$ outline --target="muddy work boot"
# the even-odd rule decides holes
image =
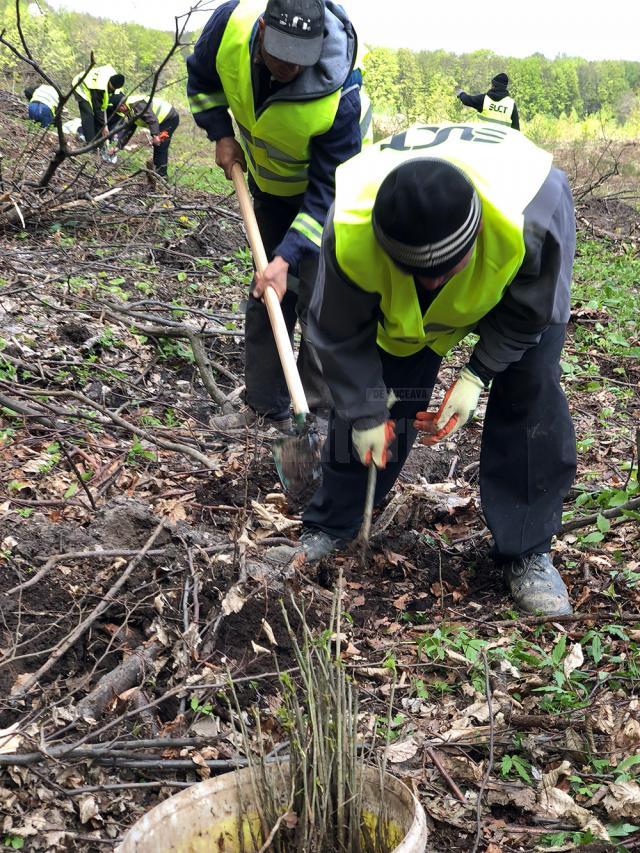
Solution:
[[[350,542],[346,540],[332,536],[323,531],[315,529],[305,529],[302,533],[300,539],[306,558],[306,562],[313,563],[318,561],[334,552],[344,550]]]
[[[517,606],[526,613],[548,615],[569,615],[573,612],[566,587],[558,571],[554,566],[548,553],[528,555],[505,565],[504,570],[505,581]]]
[[[216,430],[225,431],[250,427],[256,427],[261,430],[266,429],[273,428],[285,434],[290,434],[292,430],[292,421],[290,417],[282,420],[273,420],[265,416],[259,415],[248,407],[246,407],[241,410],[227,415],[222,415],[211,418],[209,423],[212,428]]]
[[[350,542],[331,536],[323,531],[312,529],[305,529],[302,533],[299,542],[294,546],[283,545],[270,548],[266,551],[264,556],[270,563],[282,566],[287,565],[300,555],[304,555],[304,563],[312,564],[337,551],[344,550]]]

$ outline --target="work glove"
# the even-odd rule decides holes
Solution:
[[[455,95],[458,96],[463,93],[463,89],[459,87],[456,87],[455,90]]]
[[[390,456],[388,449],[395,438],[394,421],[388,420],[374,427],[366,429],[352,429],[352,439],[353,445],[362,463],[367,466],[373,461],[377,468],[384,468]]]
[[[452,434],[466,424],[476,409],[480,395],[484,387],[483,381],[465,366],[461,371],[456,381],[450,386],[438,411],[434,413],[423,411],[416,414],[414,426],[417,430],[427,433],[421,440],[421,444],[429,446]]]
[[[388,448],[395,438],[395,421],[389,419],[373,428],[363,429],[352,428],[352,441],[360,459],[367,466],[373,461],[378,468],[384,468],[390,456]],[[386,404],[389,412],[397,400],[392,388],[388,393]]]

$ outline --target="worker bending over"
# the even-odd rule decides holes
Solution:
[[[53,121],[54,117],[59,105],[59,97],[58,93],[54,87],[47,84],[43,84],[36,87],[30,85],[24,89],[24,95],[29,103],[28,114],[29,119],[39,124],[44,128],[49,127]]]
[[[494,558],[503,566],[505,580],[517,605],[526,612],[571,613],[567,590],[550,557],[551,540],[561,523],[563,501],[576,473],[575,433],[560,379],[559,363],[568,319],[575,240],[574,206],[565,174],[552,166],[552,157],[513,129],[476,124],[413,127],[360,154],[337,170],[335,207],[325,228],[319,277],[310,310],[310,329],[335,405],[322,455],[323,481],[303,516],[302,547],[309,563],[343,547],[357,535],[362,519],[369,461],[379,468],[375,502],[380,503],[391,489],[418,434],[427,446],[450,438],[469,421],[482,395],[488,393],[480,460],[480,489],[484,515],[494,541]],[[472,330],[480,339],[435,413],[428,408],[442,360]]]
[[[172,104],[156,95],[151,100],[149,95],[136,94],[126,97],[118,93],[112,97],[111,102],[114,113],[125,121],[125,127],[118,133],[117,142],[119,148],[124,148],[134,134],[137,127],[148,127],[153,147],[153,164],[155,172],[162,177],[167,177],[169,149],[172,137],[180,122],[179,114]]]
[[[119,74],[111,65],[95,66],[87,72],[81,72],[74,77],[72,83],[80,112],[83,134],[87,143],[91,143],[96,138],[108,136],[107,119],[106,113],[111,95],[123,87],[125,80],[124,76]]]

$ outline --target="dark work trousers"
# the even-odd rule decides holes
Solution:
[[[560,385],[560,359],[565,333],[564,324],[547,328],[538,345],[526,351],[522,359],[495,377],[490,391],[482,435],[480,486],[483,511],[494,540],[496,558],[504,560],[549,550],[552,537],[560,527],[563,500],[574,479],[576,467],[575,435],[565,395]],[[361,524],[368,472],[352,449],[349,424],[332,412],[327,440],[322,451],[323,481],[303,516],[304,526],[323,530],[333,536],[349,540],[356,535]],[[427,348],[412,356],[399,358],[380,351],[385,383],[399,398],[390,415],[396,422],[397,439],[391,447],[392,459],[378,474],[375,501],[379,504],[391,489],[401,470],[416,437],[412,422],[416,413],[427,408],[442,359]]]
[[[81,98],[77,98],[82,128],[85,139],[87,144],[93,141],[96,137],[100,137],[104,126],[104,114],[102,110],[98,109],[87,101]],[[92,90],[92,99],[99,104],[102,99],[102,92]]]
[[[249,295],[245,320],[245,375],[247,404],[257,413],[275,420],[284,420],[290,415],[290,399],[266,308],[263,302]],[[281,304],[285,322],[292,340],[296,319],[300,320],[302,336],[297,363],[310,411],[325,415],[331,407],[331,398],[323,377],[319,359],[315,350],[308,342],[306,318],[318,267],[318,256],[307,255],[300,261],[298,274],[299,282],[297,294],[288,288]],[[303,196],[279,197],[261,192],[250,179],[249,183],[254,202],[254,210],[268,259],[272,260],[275,248],[279,245],[299,211]]]
[[[163,177],[167,176],[169,149],[173,134],[179,125],[180,121],[179,115],[176,110],[172,110],[164,121],[160,123],[159,128],[161,133],[166,131],[170,136],[158,146],[154,146],[153,157],[154,168],[157,174]]]

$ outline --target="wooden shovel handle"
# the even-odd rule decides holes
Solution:
[[[309,410],[305,394],[297,367],[288,332],[277,295],[273,288],[267,286],[262,297],[266,306],[294,412],[297,416],[308,414]],[[236,163],[232,167],[232,177],[256,268],[259,273],[264,272],[268,262],[241,166]]]

